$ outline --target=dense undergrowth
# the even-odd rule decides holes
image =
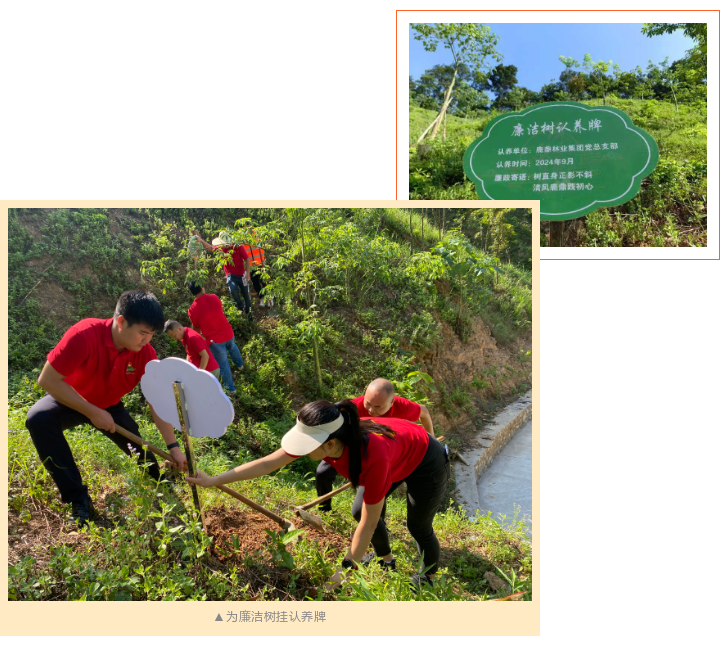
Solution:
[[[286,544],[277,534],[263,532],[260,543],[219,546],[186,511],[193,506],[186,487],[179,485],[174,493],[153,489],[136,465],[88,425],[65,434],[101,515],[93,531],[70,535],[63,523],[67,513],[23,426],[28,408],[44,394],[35,382],[46,355],[68,326],[82,317],[110,317],[117,297],[123,290],[141,286],[156,293],[167,315],[186,323],[191,296],[184,285],[188,277],[204,279],[207,291],[220,294],[248,368],[235,376],[239,394],[235,420],[222,438],[196,440],[199,467],[213,474],[276,449],[300,405],[321,397],[336,400],[362,393],[368,382],[379,375],[392,379],[405,395],[451,415],[461,393],[441,398],[413,374],[441,342],[440,326],[444,320],[462,338],[475,317],[482,316],[502,343],[510,344],[529,332],[531,318],[530,271],[492,258],[468,243],[461,227],[440,233],[430,222],[424,225],[425,242],[410,233],[408,214],[400,210],[79,209],[79,210],[11,210],[9,221],[9,307],[10,311],[9,448],[10,599],[411,599],[408,578],[417,566],[416,548],[403,523],[405,504],[402,493],[391,496],[387,515],[400,570],[392,576],[371,568],[328,597],[321,589],[349,541],[353,528],[350,493],[340,494],[326,520],[330,534],[321,540],[305,528],[298,541]],[[519,517],[502,525],[489,517],[469,519],[454,502],[452,486],[435,525],[443,550],[442,581],[427,598],[478,599],[497,596],[482,576],[488,569],[508,577],[510,591],[531,590],[531,551]],[[188,258],[187,239],[196,227],[207,240],[223,228],[241,233],[250,227],[263,239],[276,306],[269,315],[255,305],[256,323],[251,325],[237,312],[217,271],[217,257]],[[290,519],[289,506],[314,499],[314,463],[305,457],[272,476],[233,485],[242,493]],[[462,402],[479,416],[529,387],[529,363],[526,376],[510,392],[497,381],[477,381]],[[252,513],[214,489],[201,492],[206,512],[218,522],[221,517],[249,519]],[[139,388],[123,398],[147,440],[163,446]],[[159,357],[184,355],[179,345],[161,334],[152,340]],[[473,276],[456,270],[461,262],[484,270]],[[438,426],[452,448],[461,440]]]
[[[575,246],[706,246],[707,239],[707,109],[703,101],[676,106],[672,103],[653,100],[644,101],[609,97],[607,103],[626,112],[636,124],[650,133],[657,142],[660,154],[658,166],[652,174],[643,180],[640,194],[621,206],[600,209],[573,222],[565,244]],[[480,119],[464,119],[448,115],[446,140],[441,135],[433,142],[424,141],[420,150],[414,146],[419,136],[436,115],[431,111],[410,105],[410,199],[478,199],[472,183],[465,178],[462,163],[464,151],[471,142],[480,136],[485,125],[499,113],[493,112]],[[541,229],[541,245],[547,242],[548,223],[543,223]]]

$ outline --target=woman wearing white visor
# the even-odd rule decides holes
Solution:
[[[305,455],[315,460],[325,460],[350,481],[358,491],[352,507],[353,515],[359,524],[342,564],[344,569],[357,568],[357,563],[371,560],[373,555],[363,557],[371,541],[383,567],[395,569],[384,519],[386,496],[406,481],[407,487],[407,527],[425,558],[421,570],[430,565],[426,575],[412,577],[416,587],[420,582],[432,584],[432,577],[438,568],[440,548],[432,526],[434,517],[440,506],[450,474],[449,461],[443,446],[420,426],[406,420],[391,418],[359,418],[356,404],[347,399],[335,404],[325,401],[310,402],[298,413],[296,425],[282,437],[281,450],[213,477],[199,471],[196,478],[187,477],[188,482],[208,487],[259,477],[270,473]],[[336,584],[342,580],[341,569],[330,580]]]

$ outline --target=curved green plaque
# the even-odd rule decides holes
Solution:
[[[499,116],[486,125],[482,136],[467,148],[463,159],[465,174],[475,185],[478,196],[483,199],[502,200],[519,199],[540,200],[541,220],[567,220],[583,216],[601,207],[620,205],[639,193],[641,180],[653,171],[658,161],[658,145],[647,132],[634,125],[628,115],[618,109],[606,106],[594,107],[572,102],[554,102],[532,106],[522,111]]]

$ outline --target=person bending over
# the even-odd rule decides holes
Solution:
[[[191,363],[200,370],[205,370],[211,373],[216,379],[220,380],[220,371],[219,366],[216,360],[209,350],[209,344],[200,334],[193,330],[185,327],[177,321],[173,320],[169,320],[165,322],[164,331],[167,335],[176,340],[181,342],[186,351],[186,360]]]
[[[395,418],[420,423],[430,435],[434,437],[433,425],[428,409],[424,406],[395,395],[393,383],[386,379],[378,378],[369,384],[364,395],[358,397],[353,400],[357,407],[361,418],[370,417]],[[332,491],[337,474],[336,470],[329,463],[321,461],[316,470],[316,490],[319,497]],[[331,498],[318,506],[319,511],[331,511]]]
[[[188,311],[189,318],[194,328],[200,332],[208,343],[210,351],[214,357],[219,367],[223,385],[230,395],[235,395],[236,391],[232,376],[228,356],[241,371],[245,367],[239,350],[235,342],[233,329],[224,313],[222,302],[217,295],[206,293],[203,287],[191,282],[188,288],[195,298]]]
[[[370,543],[386,568],[396,569],[384,520],[386,509],[386,497],[405,482],[407,486],[407,528],[424,556],[420,571],[429,566],[426,575],[412,577],[415,588],[422,582],[432,584],[432,577],[439,567],[440,547],[433,529],[433,520],[441,504],[450,474],[449,460],[443,446],[422,428],[408,421],[394,418],[378,418],[360,419],[355,402],[346,399],[335,404],[325,401],[312,402],[303,407],[298,414],[296,425],[283,436],[280,449],[271,454],[212,477],[199,470],[196,478],[186,477],[189,483],[207,487],[256,478],[270,473],[305,455],[312,459],[328,462],[341,474],[350,479],[357,492],[352,507],[352,514],[358,525],[342,564],[343,569],[357,568],[357,562],[367,562],[375,558],[374,554],[365,555]],[[330,578],[329,587],[338,586],[342,579],[342,568]]]

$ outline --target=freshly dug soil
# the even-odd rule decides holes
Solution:
[[[278,531],[280,527],[275,522],[263,515],[249,510],[229,508],[222,506],[206,510],[205,518],[208,534],[215,537],[212,549],[212,554],[222,562],[237,560],[242,563],[242,557],[254,551],[262,549],[272,541],[264,530]],[[326,525],[326,532],[321,532],[304,523],[299,518],[293,521],[296,528],[305,530],[299,540],[309,540],[321,547],[331,546],[333,556],[349,546],[349,537],[335,533]],[[233,546],[233,536],[237,536],[240,554],[228,557],[218,553],[217,548],[229,552],[237,549]],[[287,551],[293,552],[292,544]]]

